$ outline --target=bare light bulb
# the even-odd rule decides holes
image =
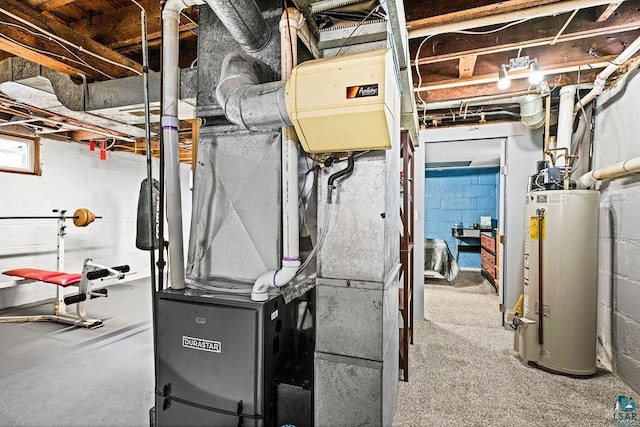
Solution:
[[[530,69],[529,82],[534,85],[541,83],[544,77],[543,73],[540,70],[538,64],[537,59],[533,59],[530,64]]]
[[[510,85],[510,80],[507,73],[506,66],[507,65],[502,64],[500,69],[499,70],[499,78],[497,86],[500,90],[504,90],[508,88]]]

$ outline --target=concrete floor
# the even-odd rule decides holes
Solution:
[[[410,383],[400,383],[399,398],[394,426],[607,426],[618,425],[613,420],[613,407],[618,395],[638,396],[614,374],[600,369],[593,377],[582,379],[549,373],[528,365],[516,356],[512,349],[513,334],[500,326],[501,315],[498,311],[498,297],[489,283],[480,279],[475,285],[455,286],[430,283],[425,287],[426,316],[428,320],[417,321],[415,325],[414,345],[410,348]]]
[[[87,314],[104,319],[104,327],[92,330],[72,327],[57,323],[0,324],[0,426],[149,426],[149,410],[153,405],[154,374],[153,369],[153,348],[151,326],[151,294],[148,279],[109,286],[109,297],[91,300],[87,306]],[[52,312],[52,304],[40,304],[25,308],[4,310],[0,315],[47,314]]]
[[[526,365],[511,350],[512,334],[501,327],[497,296],[488,283],[468,277],[458,286],[426,285],[427,321],[416,321],[415,342],[410,351],[411,382],[401,384],[394,426],[558,426],[611,426],[613,404],[619,394],[637,396],[613,374],[603,371],[588,379],[578,379],[548,373]],[[151,325],[150,290],[147,280],[110,286],[110,298],[93,300],[88,305],[88,314],[105,319],[105,326],[94,331],[52,323],[0,324],[0,426],[148,426],[148,411],[153,405],[153,355]],[[11,314],[44,313],[51,309],[49,305],[10,310]]]

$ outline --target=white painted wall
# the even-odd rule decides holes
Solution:
[[[601,363],[615,372],[636,391],[640,391],[640,174],[601,183],[598,187],[601,193],[600,208],[600,231],[598,293],[598,356]],[[636,70],[627,75],[626,82],[617,84],[615,88],[603,93],[596,102],[594,133],[594,166],[598,168],[634,157],[640,156],[640,146],[638,138],[640,134],[640,72]]]
[[[127,276],[128,280],[150,276],[149,252],[138,250],[135,245],[137,199],[141,182],[146,176],[146,157],[139,155],[121,152],[109,152],[106,162],[99,160],[98,151],[91,152],[86,145],[41,138],[41,154],[42,176],[35,176],[0,172],[0,216],[44,216],[53,215],[52,208],[66,208],[70,216],[77,207],[86,207],[102,218],[84,228],[76,228],[69,219],[65,241],[65,272],[80,273],[85,257],[91,257],[95,262],[109,266],[127,264],[138,274]],[[0,271],[14,268],[27,267],[56,270],[57,220],[0,220]],[[0,308],[15,306],[55,297],[55,285],[40,283],[17,283],[16,279],[9,276],[0,275]],[[189,165],[182,165],[183,208],[185,223],[185,240],[188,240],[188,221],[191,211],[191,194],[188,188],[189,180]],[[154,160],[154,175],[157,176],[158,163]]]

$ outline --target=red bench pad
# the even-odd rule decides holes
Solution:
[[[40,281],[55,284],[61,286],[68,286],[77,284],[81,281],[82,275],[80,274],[72,274],[61,272],[30,268],[20,268],[4,271],[2,274]]]

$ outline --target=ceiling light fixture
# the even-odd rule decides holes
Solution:
[[[540,70],[538,64],[537,58],[534,58],[534,59],[530,61],[530,69],[529,82],[532,84],[536,85],[542,82],[542,81],[544,77],[543,73]]]
[[[530,72],[528,78],[531,85],[538,85],[543,81],[544,75],[540,70],[537,58],[530,59],[526,56],[522,57],[518,56],[517,58],[511,58],[508,65],[502,64],[499,69],[498,89],[503,90],[507,89],[510,85],[510,78],[508,72],[529,69]]]
[[[500,90],[504,90],[508,88],[510,85],[510,79],[507,73],[506,65],[502,64],[500,69],[499,70],[499,74],[498,87]]]

